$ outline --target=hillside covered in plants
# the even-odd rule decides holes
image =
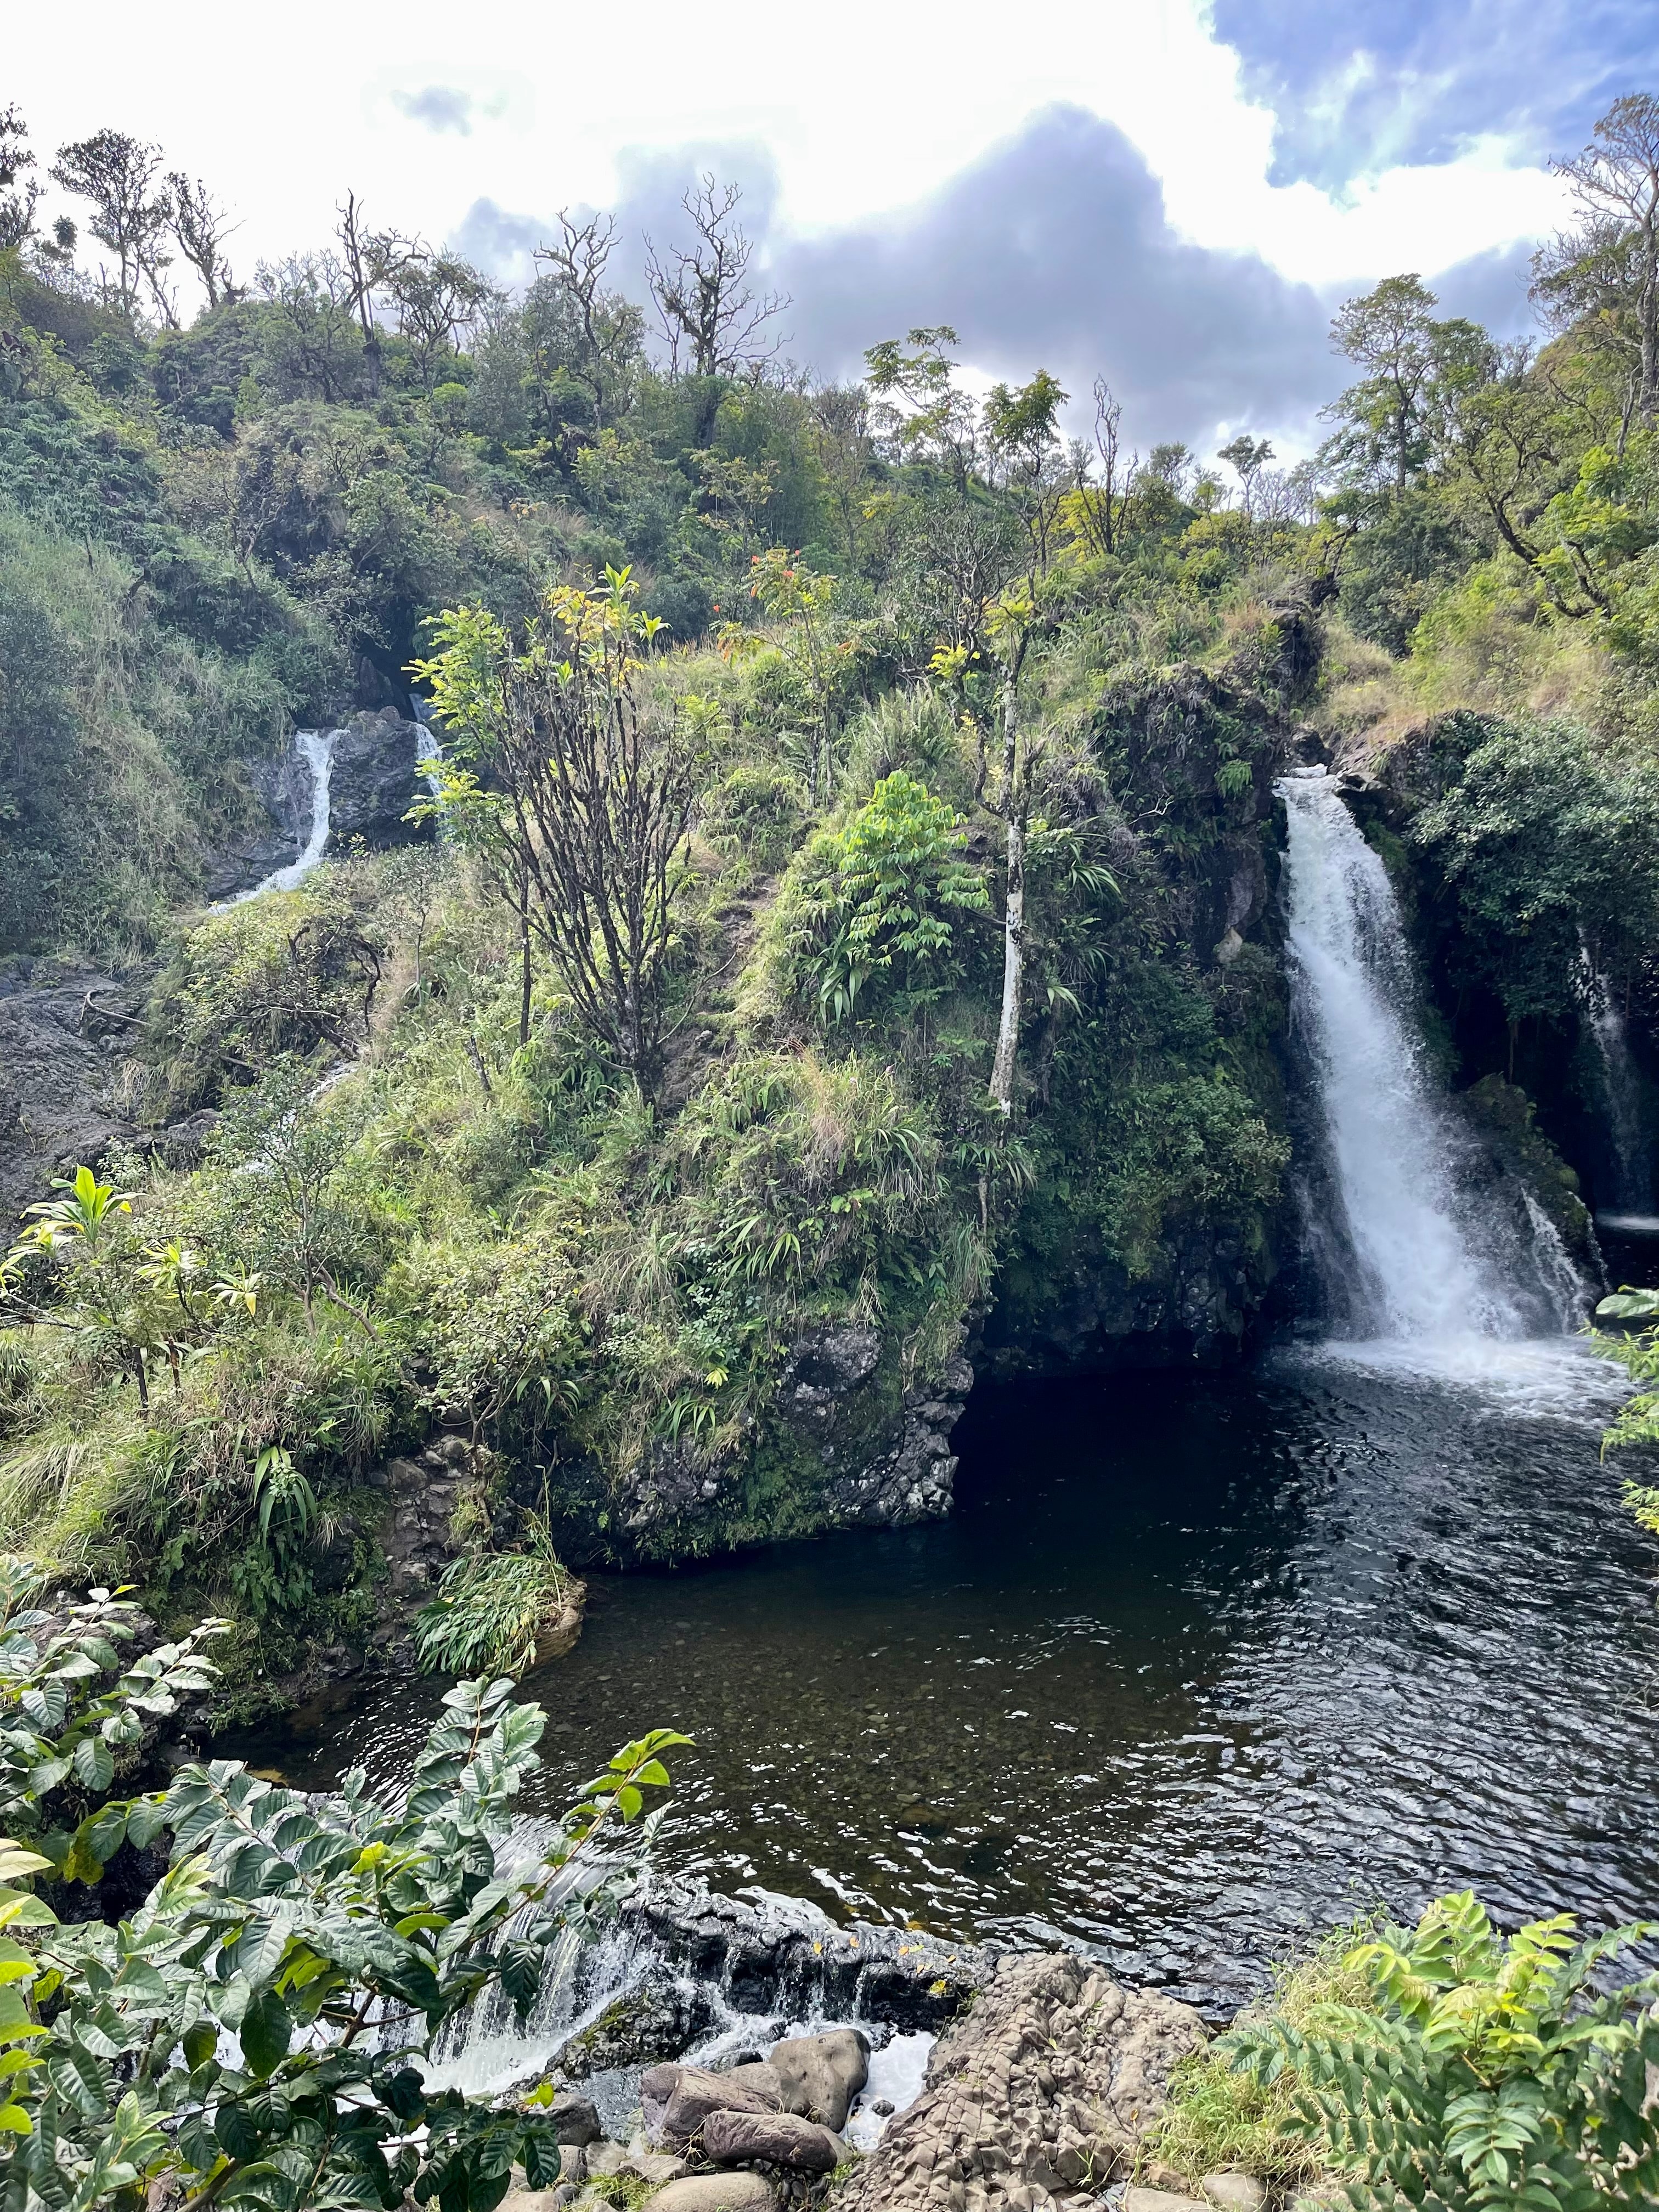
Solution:
[[[165,1620],[228,1614],[244,1709],[307,1650],[361,1641],[453,1557],[553,1564],[665,1562],[842,1525],[905,1523],[949,1508],[951,1429],[971,1377],[1227,1360],[1291,1316],[1298,1130],[1281,954],[1279,775],[1334,762],[1406,898],[1441,1019],[1435,1050],[1577,1249],[1589,1249],[1578,1183],[1612,1194],[1586,1045],[1597,992],[1614,994],[1638,1054],[1650,1053],[1659,979],[1659,246],[1607,230],[1635,101],[1610,117],[1580,181],[1582,228],[1539,259],[1535,343],[1500,345],[1405,274],[1342,307],[1332,337],[1353,371],[1316,458],[1282,470],[1266,440],[1136,453],[1109,387],[1068,394],[1046,370],[970,395],[947,327],[872,333],[862,380],[827,385],[787,359],[730,190],[706,179],[639,301],[611,287],[605,220],[563,218],[522,295],[346,204],[329,244],[234,274],[211,196],[116,131],[57,155],[110,259],[88,280],[64,223],[42,234],[23,119],[8,117],[0,258],[0,942],[12,996],[95,971],[127,994],[104,1057],[111,1140],[12,1227],[0,1321],[0,1528],[56,1573],[134,1584]],[[269,830],[263,799],[295,733],[411,708],[431,752],[392,835],[343,840],[294,889],[211,904],[222,859]],[[186,325],[173,279],[190,263],[206,302]]]

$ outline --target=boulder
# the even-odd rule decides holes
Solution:
[[[583,2148],[602,2139],[603,2132],[596,2107],[591,2100],[574,2092],[565,2091],[554,2097],[547,2113],[553,2125],[556,2139],[561,2146]]]
[[[387,708],[378,714],[357,714],[335,735],[329,787],[329,851],[340,852],[356,836],[374,846],[405,843],[418,831],[404,818],[424,793],[416,765],[429,743],[420,725]]]
[[[760,2175],[748,2171],[718,2174],[704,2174],[671,2182],[649,2200],[654,2212],[777,2212],[778,2199],[773,2187]]]
[[[1121,2212],[1206,2212],[1206,2200],[1177,2194],[1165,2190],[1133,2186],[1126,2190],[1122,2202]]]
[[[865,2035],[854,2029],[840,2029],[816,2035],[786,2039],[771,2047],[765,2062],[783,2084],[780,2102],[786,2112],[801,2114],[838,2132],[846,2124],[852,2100],[868,2080],[870,2045]]]
[[[682,2067],[660,2122],[662,2133],[669,2141],[686,2142],[697,2134],[711,2114],[724,2111],[757,2117],[778,2112],[782,2100],[778,2090],[753,2087],[734,2080],[732,2075],[696,2067]]]
[[[1220,2212],[1262,2212],[1266,2194],[1262,2182],[1246,2172],[1229,2169],[1206,2175],[1199,2185],[1202,2196]]]
[[[831,2172],[842,2160],[845,2146],[829,2129],[793,2113],[716,2110],[709,2112],[702,2129],[701,2142],[704,2156],[716,2166],[760,2160],[802,2172],[821,2173]]]
[[[888,2121],[875,2148],[843,2185],[836,2212],[921,2212],[965,2202],[984,2212],[1030,2212],[1055,2198],[1100,2200],[1109,2185],[1134,2170],[1138,2142],[1164,2102],[1170,2069],[1205,2040],[1203,2023],[1192,2009],[1156,1991],[1127,1991],[1090,1960],[1070,1954],[1001,1954],[972,2008],[952,2022],[930,2052],[926,2085],[915,2102]],[[1188,2200],[1132,2190],[1126,2212],[1194,2212]]]

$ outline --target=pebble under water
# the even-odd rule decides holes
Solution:
[[[1261,1985],[1268,1962],[1316,1929],[1382,1901],[1408,1913],[1445,1888],[1472,1886],[1506,1919],[1569,1909],[1601,1925],[1659,1906],[1659,1638],[1652,1547],[1620,1506],[1620,1474],[1597,1459],[1606,1373],[1573,1344],[1512,1347],[1497,1375],[1423,1376],[1365,1347],[1280,1353],[1258,1370],[1209,1378],[1143,1376],[978,1391],[961,1426],[957,1515],[943,1525],[776,1547],[702,1569],[593,1579],[586,1632],[574,1654],[526,1682],[550,1715],[531,1807],[554,1808],[628,1735],[661,1723],[689,1732],[656,1863],[730,1891],[750,1883],[952,1936],[1064,1937],[1099,1949],[1120,1974],[1224,2008]],[[388,1782],[405,1772],[440,1695],[431,1682],[363,1679],[283,1733],[230,1747],[302,1786],[322,1786],[354,1763]]]

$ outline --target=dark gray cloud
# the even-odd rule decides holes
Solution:
[[[452,87],[431,85],[413,93],[393,91],[392,102],[407,118],[419,123],[434,132],[453,131],[460,135],[471,134],[473,102],[470,95]]]
[[[1329,393],[1333,375],[1325,345],[1329,307],[1314,288],[1285,279],[1257,256],[1215,252],[1181,241],[1166,221],[1161,189],[1141,155],[1116,126],[1076,108],[1053,107],[963,173],[905,221],[857,227],[827,238],[780,243],[773,265],[794,297],[795,353],[828,372],[857,368],[864,348],[913,325],[949,323],[960,332],[964,355],[986,371],[1024,378],[1042,365],[1078,394],[1104,373],[1141,441],[1205,435],[1218,421],[1279,426],[1304,416]]]
[[[1576,152],[1612,100],[1631,91],[1659,91],[1659,8],[1653,0],[1214,0],[1215,33],[1240,53],[1247,90],[1275,112],[1274,181],[1309,180],[1334,190],[1397,164],[1449,161],[1483,132],[1507,133],[1533,161]]]
[[[757,242],[759,279],[793,295],[781,322],[792,356],[826,375],[857,374],[866,347],[915,325],[948,323],[960,333],[962,356],[986,373],[1023,380],[1044,366],[1083,402],[1096,374],[1105,374],[1122,403],[1126,434],[1141,445],[1181,438],[1207,453],[1220,423],[1310,441],[1318,436],[1317,410],[1349,380],[1348,366],[1330,353],[1328,328],[1334,307],[1363,284],[1317,288],[1287,279],[1258,256],[1212,251],[1182,240],[1167,222],[1160,185],[1117,127],[1076,108],[1053,107],[952,179],[915,210],[807,240],[778,227],[775,173],[763,148],[709,146],[630,159],[624,169],[615,275],[635,297],[643,297],[643,232],[667,244],[683,229],[679,196],[702,167],[744,185],[744,220]],[[1526,249],[1488,252],[1428,277],[1448,313],[1468,314],[1506,336],[1526,325]],[[506,279],[525,282],[548,225],[480,200],[468,213],[455,243]]]

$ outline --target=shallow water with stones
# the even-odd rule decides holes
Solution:
[[[1620,1473],[1597,1457],[1611,1379],[1577,1345],[1443,1347],[1432,1363],[1385,1345],[1285,1352],[1226,1376],[1133,1376],[977,1392],[959,1431],[958,1512],[948,1522],[910,1531],[839,1535],[677,1572],[593,1577],[587,1628],[575,1652],[526,1682],[550,1718],[529,1807],[554,1808],[631,1733],[670,1723],[697,1739],[674,1759],[675,1800],[659,1837],[658,1863],[731,1891],[750,1883],[812,1898],[832,1912],[914,1923],[948,1936],[1060,1936],[1097,1948],[1127,1979],[1163,1984],[1216,2008],[1235,2002],[1305,1933],[1383,1900],[1403,1913],[1449,1887],[1471,1886],[1507,1917],[1571,1909],[1601,1924],[1659,1908],[1659,1634],[1654,1547],[1620,1507]],[[389,1676],[358,1680],[284,1729],[226,1747],[311,1788],[360,1762],[386,1782],[405,1773],[442,1686]]]

